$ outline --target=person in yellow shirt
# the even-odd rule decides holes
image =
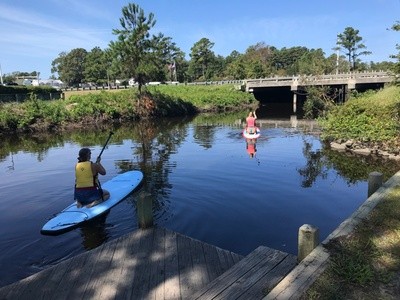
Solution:
[[[83,206],[92,207],[110,198],[110,193],[106,190],[102,189],[98,180],[98,174],[102,175],[106,175],[106,171],[101,163],[101,159],[102,158],[98,157],[95,163],[91,162],[91,150],[88,148],[82,148],[79,152],[78,162],[75,167],[75,186],[74,197],[77,202],[77,207],[79,208]]]

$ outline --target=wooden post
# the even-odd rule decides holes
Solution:
[[[310,254],[319,243],[319,229],[313,225],[305,224],[299,228],[298,241],[298,262],[301,262],[304,258]]]
[[[368,197],[369,197],[374,193],[382,186],[383,182],[383,174],[375,171],[369,174],[368,185]]]
[[[153,221],[152,204],[152,200],[151,196],[149,197],[145,197],[143,193],[138,194],[137,207],[137,212],[138,222],[139,228],[144,229],[149,228],[153,226]]]

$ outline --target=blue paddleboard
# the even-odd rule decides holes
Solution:
[[[80,224],[89,220],[106,212],[121,201],[139,186],[143,179],[143,173],[139,171],[130,171],[123,173],[116,176],[110,180],[102,184],[102,188],[110,192],[110,198],[103,202],[90,208],[83,207],[78,209],[75,202],[73,203],[52,218],[42,227],[41,232],[42,234],[53,235],[62,233],[74,228]]]

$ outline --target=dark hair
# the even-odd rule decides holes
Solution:
[[[79,155],[78,160],[79,162],[83,162],[89,160],[89,157],[91,153],[91,150],[88,148],[83,148],[79,151]]]

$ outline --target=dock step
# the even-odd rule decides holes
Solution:
[[[261,299],[274,287],[296,266],[297,262],[296,256],[277,250],[262,246],[260,246],[224,273],[191,296],[190,299],[204,299],[208,300],[213,299]]]

